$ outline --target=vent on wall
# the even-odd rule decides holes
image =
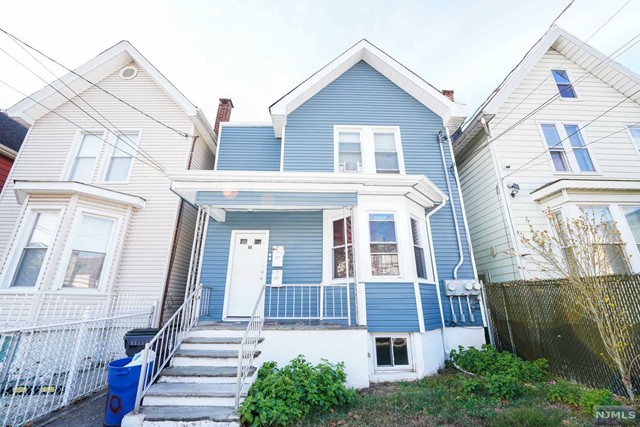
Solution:
[[[137,75],[138,71],[136,67],[132,66],[127,66],[120,70],[120,77],[123,79],[127,80],[132,79]]]

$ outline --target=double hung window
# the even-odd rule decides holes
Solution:
[[[354,261],[353,256],[353,247],[351,225],[351,217],[346,217],[346,237],[345,234],[345,219],[343,218],[333,221],[333,238],[332,242],[333,266],[333,279],[345,278],[347,270],[347,260],[345,254],[345,247],[348,254],[349,277],[353,277],[353,265]]]
[[[414,218],[410,218],[411,226],[412,237],[416,267],[417,277],[425,279],[427,278],[427,271],[425,262],[424,249],[424,245],[422,241],[422,237],[420,231],[420,222]]]
[[[633,238],[638,249],[640,252],[640,206],[635,206],[633,207],[624,207],[623,209],[627,223],[631,231]]]
[[[335,172],[355,173],[360,172],[370,174],[380,173],[389,174],[399,174],[404,173],[404,168],[399,128],[395,127],[352,127],[336,126],[335,139],[336,161]]]
[[[82,138],[76,154],[72,162],[68,178],[69,181],[89,182],[92,180],[95,170],[98,158],[101,151],[103,142],[100,136],[86,133],[88,134],[82,134]]]
[[[576,124],[544,123],[540,125],[547,148],[551,158],[552,167],[555,172],[563,172],[586,173],[595,172],[596,170],[589,150],[578,125]]]
[[[578,97],[572,83],[566,70],[551,70],[551,72],[559,92],[561,98],[567,98],[569,99]]]
[[[52,242],[58,220],[58,212],[44,211],[35,213],[35,217],[26,242],[22,250],[20,257],[11,285],[15,287],[31,287],[35,286],[43,265],[49,248]]]
[[[128,133],[117,135],[115,147],[113,149],[108,162],[105,178],[106,181],[110,181],[121,182],[128,181],[130,172],[133,164],[133,154],[138,143],[138,133]]]
[[[623,274],[628,273],[628,265],[624,248],[624,242],[620,241],[614,222],[608,207],[604,206],[584,206],[580,208],[582,213],[589,221],[593,221],[600,230],[604,234],[603,243],[597,245],[594,251],[599,251],[598,255],[600,259],[605,259],[607,262],[606,269],[600,274]]]
[[[394,214],[388,213],[371,213],[369,217],[370,245],[371,263],[372,276],[399,276],[399,268],[398,245],[396,233]]]

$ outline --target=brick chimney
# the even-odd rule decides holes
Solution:
[[[454,90],[450,90],[444,89],[442,91],[443,95],[444,95],[452,101],[454,102]]]
[[[231,112],[234,107],[232,100],[228,98],[220,98],[215,122],[214,131],[217,136],[219,129],[220,123],[229,121],[231,116]]]

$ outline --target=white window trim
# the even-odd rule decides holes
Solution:
[[[77,128],[72,145],[60,178],[61,181],[70,181],[70,174],[75,160],[79,151],[84,135],[94,134],[95,135],[102,139],[102,146],[94,162],[92,176],[90,180],[86,183],[91,183],[95,181],[96,170],[103,152],[104,150],[104,141],[107,140],[107,131],[84,131]]]
[[[14,243],[0,278],[0,288],[6,292],[17,293],[28,293],[40,290],[45,271],[50,259],[54,245],[57,240],[66,205],[38,204],[30,204],[17,231],[14,236]],[[24,248],[29,238],[37,216],[41,212],[58,212],[58,218],[54,234],[50,245],[47,249],[36,283],[34,287],[11,287]]]
[[[418,283],[425,284],[435,284],[435,281],[430,261],[431,258],[430,253],[431,248],[430,248],[428,236],[426,228],[426,221],[411,212],[409,214],[409,223],[411,240],[410,240],[413,257],[414,270],[413,273]],[[415,261],[414,245],[413,240],[413,231],[411,228],[411,220],[417,221],[418,227],[419,239],[423,250],[423,254],[426,276],[426,278],[419,277],[417,271],[417,265]]]
[[[322,280],[322,284],[345,284],[346,278],[333,278],[333,222],[340,219],[344,218],[343,209],[325,209],[323,212],[323,257]],[[356,234],[356,222],[357,214],[355,209],[351,218],[352,238],[352,250],[356,258],[358,256],[355,238]],[[349,280],[350,284],[354,282],[354,278],[350,275]],[[349,211],[345,214],[350,217]],[[356,266],[358,265],[356,259]]]
[[[413,345],[410,333],[370,333],[373,351],[372,352],[373,364],[374,372],[378,373],[382,372],[409,371],[414,371],[415,367],[413,349]],[[408,365],[392,366],[378,366],[377,359],[376,342],[376,338],[405,338],[407,343]]]
[[[115,254],[118,250],[115,246],[121,233],[121,228],[124,221],[124,215],[115,214],[113,213],[91,208],[82,207],[77,209],[66,240],[64,250],[60,259],[60,263],[53,284],[52,290],[70,293],[104,293],[108,287],[107,283],[111,275]],[[65,274],[71,257],[73,243],[79,231],[82,218],[85,215],[100,217],[114,220],[114,224],[111,236],[108,243],[108,247],[101,273],[100,282],[96,288],[63,288]]]
[[[630,130],[631,128],[635,128],[640,129],[640,124],[625,124],[625,128],[633,149],[640,158],[640,147],[636,147],[633,136],[632,135]]]
[[[555,90],[559,100],[570,102],[582,101],[581,95],[575,83],[576,81],[574,78],[571,70],[567,68],[549,66],[549,74]],[[555,80],[552,71],[554,70],[565,71],[573,89],[576,96],[575,98],[566,98],[561,96],[559,89]]]
[[[123,129],[117,130],[113,129],[110,133],[108,141],[109,142],[106,155],[104,159],[100,174],[99,183],[102,184],[125,184],[129,183],[132,171],[137,158],[137,150],[140,145],[140,143],[142,136],[142,129],[121,130]],[[107,180],[107,175],[113,153],[114,153],[117,142],[117,136],[121,134],[137,134],[137,141],[133,144],[127,140],[127,153],[132,149],[131,160],[132,160],[125,180],[118,181],[114,180]],[[135,146],[135,149],[130,146],[130,144]]]
[[[554,175],[577,175],[581,176],[590,175],[601,175],[600,168],[592,150],[592,147],[581,122],[577,121],[536,121],[537,125],[546,156],[550,164],[551,170]],[[556,171],[547,141],[543,131],[542,125],[554,125],[562,142],[561,143],[565,153],[565,157],[567,161],[568,171]],[[573,125],[578,126],[580,135],[591,160],[594,170],[590,172],[581,172],[578,163],[566,131],[564,125]]]
[[[396,146],[396,151],[398,160],[399,174],[402,175],[406,174],[401,136],[399,126],[374,126],[352,125],[334,125],[334,172],[339,173],[347,173],[345,172],[340,172],[339,157],[339,132],[358,132],[360,135],[360,143],[362,164],[360,173],[369,174],[376,174],[374,133],[393,133]],[[392,176],[395,174],[384,174]]]

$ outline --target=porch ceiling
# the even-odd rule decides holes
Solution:
[[[380,175],[317,173],[312,174],[273,172],[182,171],[172,174],[172,189],[191,203],[225,209],[287,210],[298,209],[322,209],[357,205],[357,195],[403,195],[426,208],[430,208],[447,200],[445,194],[423,175]]]

